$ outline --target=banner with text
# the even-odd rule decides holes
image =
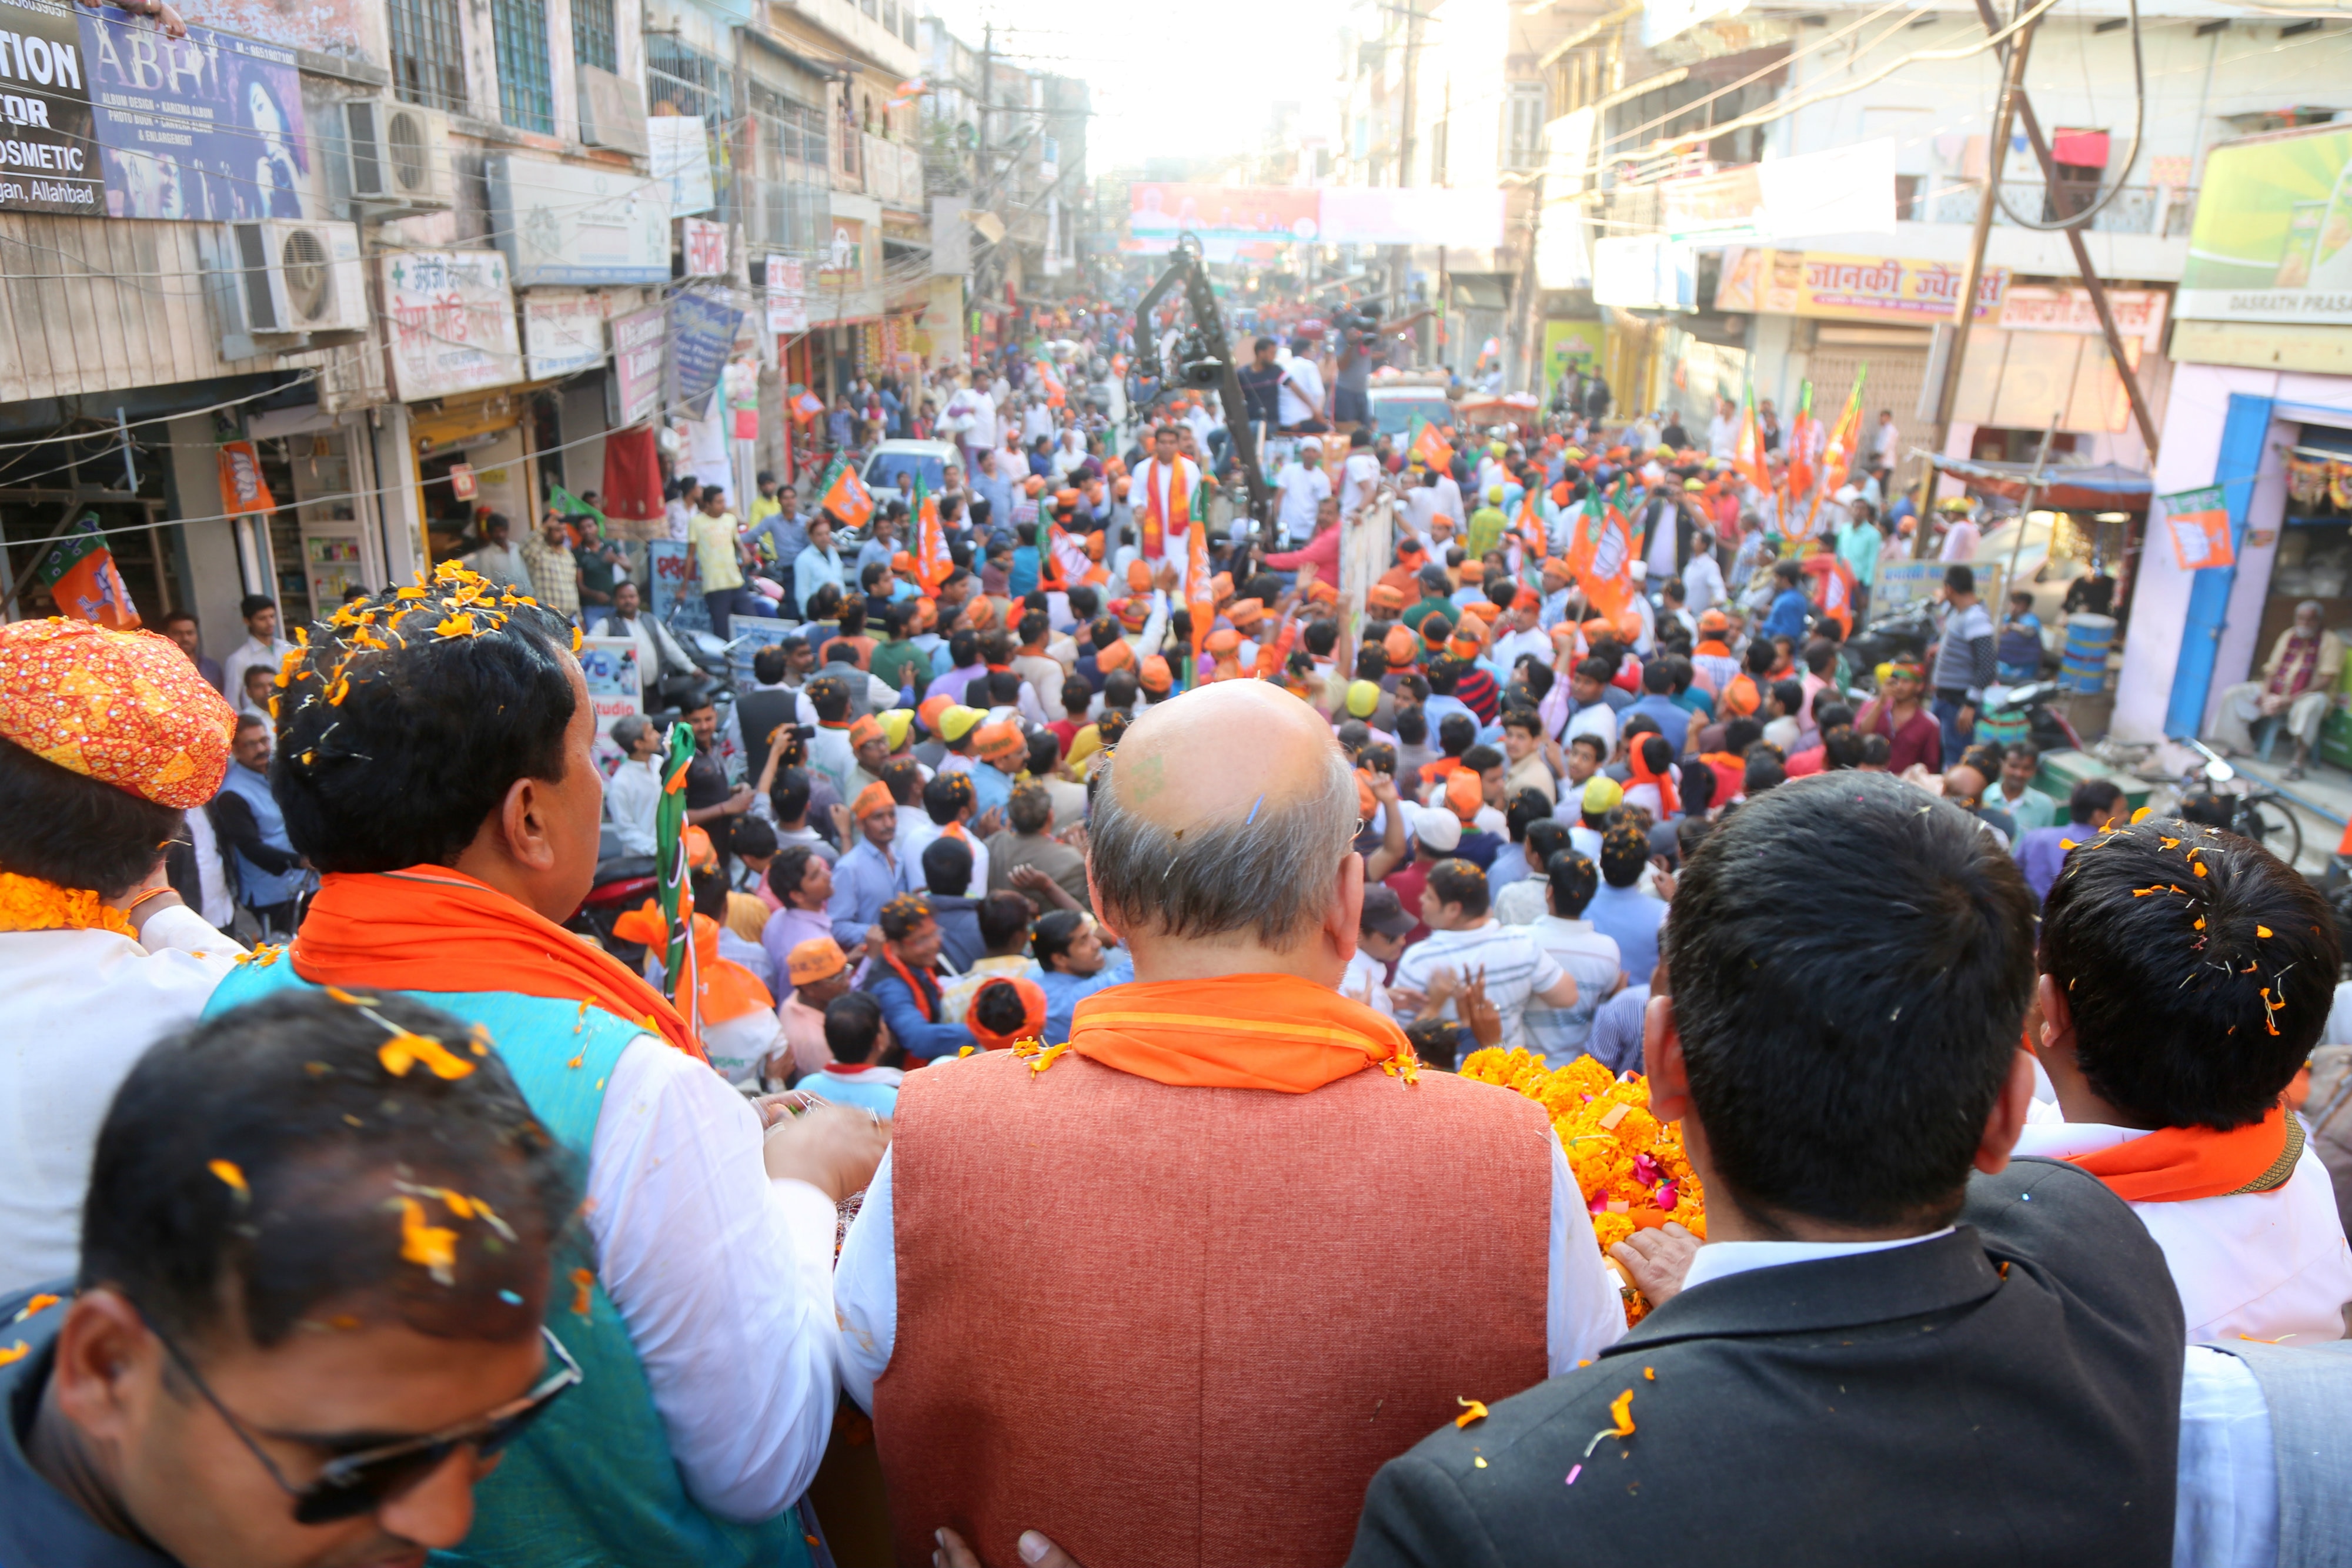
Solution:
[[[1927,325],[1952,319],[1960,282],[1959,269],[1948,263],[1801,251],[1731,247],[1725,250],[1714,307],[1719,311],[1789,315],[1811,319]],[[1987,268],[1979,283],[1974,317],[1982,322],[2000,310],[2010,281],[2009,268]]]

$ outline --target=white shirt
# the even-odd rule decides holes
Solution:
[[[1368,449],[1351,452],[1343,464],[1339,489],[1341,515],[1343,518],[1349,517],[1370,501],[1381,472],[1378,461]]]
[[[1339,988],[1340,994],[1351,999],[1362,1002],[1392,1019],[1397,1016],[1385,982],[1386,966],[1370,956],[1360,946],[1352,955]]]
[[[1891,422],[1885,422],[1873,428],[1870,453],[1877,461],[1876,465],[1892,466],[1899,441],[1899,427]]]
[[[1605,753],[1613,754],[1617,743],[1619,725],[1616,711],[1604,701],[1597,701],[1589,706],[1577,710],[1571,716],[1560,739],[1564,747],[1578,734],[1591,734],[1603,742]]]
[[[1708,430],[1709,456],[1728,460],[1735,456],[1740,423],[1737,417],[1718,414],[1710,420]]]
[[[102,929],[0,933],[0,992],[6,996],[6,1027],[0,1034],[0,1295],[75,1275],[82,1210],[98,1133],[117,1090],[148,1047],[162,1036],[195,1020],[244,948],[189,909],[178,906],[156,913],[144,925],[145,944]]]
[[[1551,1137],[1551,1193],[1548,1247],[1547,1375],[1561,1375],[1622,1337],[1625,1331],[1621,1294],[1600,1250],[1589,1214],[1555,1132]],[[864,1408],[872,1409],[874,1383],[887,1366],[895,1348],[898,1312],[892,1188],[893,1153],[886,1153],[845,1239],[833,1281],[842,1385]],[[950,1064],[935,1061],[925,1071],[939,1071]]]
[[[1325,390],[1318,366],[1307,356],[1294,356],[1286,363],[1284,379],[1279,387],[1278,417],[1282,425],[1287,427],[1319,420],[1325,399]]]
[[[1287,538],[1295,544],[1305,543],[1314,533],[1319,500],[1332,495],[1331,480],[1319,465],[1311,467],[1302,463],[1295,463],[1283,469],[1276,483],[1279,497],[1279,520]]]
[[[1683,570],[1682,579],[1685,591],[1685,609],[1694,616],[1703,613],[1724,599],[1726,592],[1725,581],[1711,549],[1698,548],[1696,541],[1692,558]]]
[[[653,1036],[640,1036],[624,1050],[611,1073],[591,1145],[585,1210],[603,1285],[622,1315],[689,1492],[709,1511],[737,1522],[771,1519],[803,1494],[814,1474],[831,1431],[835,1377],[831,1266],[835,1206],[810,1184],[767,1177],[758,1113],[716,1072]]]
[[[235,917],[235,901],[227,883],[222,852],[207,810],[193,808],[183,813],[188,827],[198,872],[200,915],[215,928],[226,928]]]
[[[1405,950],[1398,961],[1395,980],[1396,989],[1426,995],[1433,972],[1444,967],[1466,980],[1471,970],[1484,969],[1486,996],[1500,1016],[1505,1048],[1526,1046],[1524,1014],[1531,997],[1557,986],[1565,975],[1559,963],[1536,944],[1526,928],[1506,927],[1490,918],[1479,925],[1459,930],[1437,931]],[[1447,1003],[1445,1017],[1460,1019],[1454,1002]]]
[[[1532,654],[1538,664],[1549,668],[1552,662],[1552,644],[1549,636],[1539,628],[1513,629],[1496,637],[1491,654],[1492,664],[1507,676],[1517,660],[1523,654]]]
[[[662,795],[659,755],[641,760],[625,759],[604,784],[604,810],[623,846],[633,855],[655,854],[655,820]]]
[[[918,809],[914,812],[922,819],[919,826],[910,821],[907,808],[899,809],[900,824],[895,847],[901,861],[911,862],[919,876],[922,852],[930,843],[944,835],[944,829],[930,821],[928,813]],[[985,842],[965,824],[963,841],[972,853],[972,873],[964,896],[980,899],[986,895],[991,860]]]
[[[285,655],[294,651],[294,644],[275,637],[266,644],[249,635],[241,644],[228,654],[223,664],[223,685],[228,699],[244,712],[243,678],[247,668],[258,664],[275,673],[281,667]],[[260,716],[268,717],[265,706]]]
[[[2267,1193],[2229,1195],[2183,1201],[2130,1203],[2165,1255],[2181,1298],[2189,1340],[2228,1343],[2242,1337],[2305,1345],[2345,1337],[2341,1306],[2352,1298],[2352,1251],[2337,1213],[2329,1173],[2308,1143],[2286,1184]],[[2035,1103],[2014,1155],[2062,1158],[2112,1147],[2147,1135],[2143,1130],[2065,1122],[2057,1107]]]

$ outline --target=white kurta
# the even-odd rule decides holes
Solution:
[[[71,1277],[77,1269],[81,1210],[98,1133],[118,1087],[153,1040],[195,1019],[243,947],[187,908],[176,907],[155,914],[144,926],[147,944],[101,929],[0,933],[0,993],[6,996],[6,1029],[0,1031],[0,1296]]]
[[[2305,1345],[2345,1338],[2342,1305],[2352,1299],[2352,1251],[2338,1217],[2329,1174],[2307,1143],[2294,1173],[2284,1186],[2266,1193],[2231,1195],[2175,1202],[2134,1202],[2130,1206],[2164,1252],[2182,1301],[2189,1342],[2234,1343],[2242,1338]],[[2064,1123],[2055,1106],[2036,1103],[2013,1154],[2058,1159],[2086,1154],[2146,1136],[2143,1131],[2100,1124]]]

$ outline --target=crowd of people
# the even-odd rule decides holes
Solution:
[[[714,691],[645,606],[633,561],[555,517],[509,561],[479,552],[290,630],[249,601],[244,643],[213,667],[190,622],[163,638],[58,620],[0,626],[0,950],[17,998],[0,1097],[19,1134],[0,1155],[0,1560],[46,1564],[499,1563],[1504,1563],[1638,1552],[1658,1562],[2321,1563],[2346,1540],[2352,1272],[2314,1052],[2345,1043],[2336,913],[2304,876],[2198,816],[2140,815],[2112,781],[2045,795],[2030,746],[1975,742],[2005,652],[1960,544],[1925,654],[1859,668],[1847,645],[1879,550],[1902,536],[1858,484],[1822,528],[1693,443],[1587,410],[1471,448],[1293,425],[1271,526],[1254,528],[1210,432],[1171,409],[1130,432],[1078,429],[1068,466],[1003,486],[992,439],[922,497],[885,497],[861,527],[772,480],[740,520],[722,488],[679,493],[710,617],[784,612],[740,691]],[[1583,1061],[1635,1098],[1598,1123],[1609,1138],[1676,1126],[1686,1176],[1624,1147],[1636,1205],[1589,1187],[1546,1072]],[[687,868],[688,983],[656,905],[599,926],[581,913],[602,862],[674,849]],[[639,638],[646,708],[601,728],[575,652],[589,634]],[[1596,575],[1579,529],[1608,507],[1626,521],[1623,571]],[[1393,531],[1374,572],[1341,554],[1367,528]]]

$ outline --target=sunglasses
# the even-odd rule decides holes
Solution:
[[[541,1335],[555,1366],[539,1385],[521,1396],[474,1418],[435,1432],[340,1455],[325,1462],[314,1481],[299,1487],[289,1482],[255,1437],[209,1388],[187,1357],[159,1332],[156,1336],[176,1365],[279,1487],[293,1499],[295,1521],[303,1525],[320,1525],[368,1513],[403,1495],[441,1466],[458,1448],[471,1447],[485,1458],[496,1454],[530,1427],[561,1395],[584,1379],[581,1367],[557,1337],[542,1324]]]

